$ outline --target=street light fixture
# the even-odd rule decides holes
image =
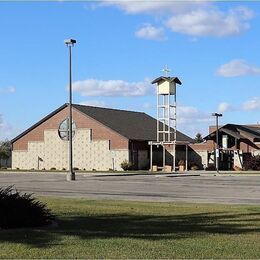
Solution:
[[[72,39],[67,39],[69,40],[65,40],[64,42],[69,49],[69,138],[68,136],[69,142],[69,164],[67,176],[67,181],[74,181],[75,179],[75,173],[73,170],[73,159],[72,140],[72,48],[76,42],[76,40]]]
[[[219,136],[218,131],[219,127],[218,122],[218,118],[223,116],[222,114],[218,113],[211,113],[213,114],[211,115],[216,117],[216,144],[217,146],[215,150],[216,164],[216,168],[218,174],[219,172]]]

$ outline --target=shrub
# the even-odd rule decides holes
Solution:
[[[54,219],[54,215],[50,211],[45,204],[38,201],[32,197],[32,194],[25,194],[27,193],[22,194],[17,191],[13,186],[9,186],[5,188],[0,188],[0,207],[1,211],[0,218],[0,228],[11,228],[32,227],[36,227],[51,224]]]
[[[55,167],[51,167],[50,170],[56,170],[56,168]]]
[[[197,165],[192,165],[191,168],[192,171],[199,170],[199,166]]]
[[[193,161],[189,163],[189,168],[194,171],[197,170],[198,170],[200,169],[199,165],[195,162]]]
[[[258,156],[252,156],[247,160],[245,161],[243,166],[244,170],[256,170],[256,171],[260,170],[260,155],[256,155]]]
[[[125,171],[131,170],[133,166],[134,165],[130,162],[126,160],[124,160],[121,164],[121,168]]]

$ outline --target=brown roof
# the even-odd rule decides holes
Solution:
[[[152,84],[162,81],[162,80],[170,82],[174,82],[181,85],[182,84],[180,80],[176,77],[167,77],[161,76],[157,78],[151,82]]]
[[[73,104],[73,107],[81,112],[86,115],[94,119],[99,122],[123,136],[131,140],[150,141],[155,141],[156,139],[157,120],[150,116],[142,112],[137,112],[124,110],[105,108],[89,106]],[[12,140],[11,139],[12,144],[14,142],[32,130],[69,105],[65,104],[60,107],[26,130]],[[177,141],[193,142],[194,140],[181,132],[177,131]]]
[[[219,129],[220,133],[222,131],[238,139],[244,139],[249,137],[255,139],[255,138],[258,139],[260,138],[260,128],[256,126],[244,125],[231,124],[227,124],[225,125],[220,127]],[[213,138],[216,134],[216,130],[215,130],[205,137],[204,138],[205,140],[209,140]]]
[[[157,120],[150,116],[142,112],[138,112],[123,110],[97,107],[78,105],[73,105],[76,109],[98,121],[104,125],[117,132],[122,135],[131,140],[154,141],[156,140]],[[181,132],[177,131],[177,141],[193,142],[194,140]]]

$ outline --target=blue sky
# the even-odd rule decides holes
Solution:
[[[209,125],[214,124],[214,119],[210,116],[212,112],[222,112],[221,124],[230,123],[246,124],[260,122],[260,25],[260,2],[191,2],[158,1],[140,2],[126,1],[72,2],[61,1],[57,2],[0,2],[0,32],[1,38],[0,61],[0,139],[12,138],[67,101],[68,67],[68,52],[63,39],[74,38],[78,41],[73,50],[73,98],[76,103],[147,112],[151,116],[156,116],[156,100],[154,88],[150,83],[153,79],[163,74],[162,70],[167,64],[171,71],[170,75],[179,77],[184,84],[178,88],[178,129],[193,137],[198,131],[206,135]]]

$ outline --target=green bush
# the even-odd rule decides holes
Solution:
[[[134,165],[130,162],[126,160],[124,160],[121,164],[121,168],[125,171],[131,170],[133,166]]]
[[[22,194],[17,191],[14,186],[9,186],[5,188],[0,188],[0,207],[1,211],[0,218],[0,229],[3,228],[7,229],[11,228],[32,227],[36,227],[51,224],[54,219],[54,216],[46,206],[46,204],[40,202],[33,198],[31,194]]]
[[[191,168],[192,172],[193,171],[199,170],[199,166],[197,165],[192,165]]]

